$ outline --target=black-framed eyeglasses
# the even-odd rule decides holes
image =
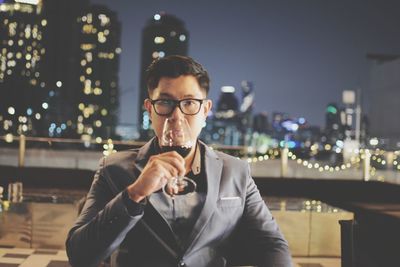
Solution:
[[[188,115],[196,115],[200,110],[201,106],[206,99],[185,98],[187,99],[176,100],[170,99],[157,99],[155,100],[149,99],[156,113],[157,114],[163,116],[167,116],[171,115],[174,111],[176,107],[180,107],[179,108],[183,114]]]

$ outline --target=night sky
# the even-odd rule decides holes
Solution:
[[[361,88],[364,102],[368,102],[368,87],[370,63],[366,58],[367,53],[400,54],[400,1],[394,0],[376,1],[368,0],[337,1],[331,0],[277,0],[273,1],[259,0],[236,1],[214,0],[199,1],[187,0],[175,1],[165,0],[128,1],[118,0],[91,0],[92,3],[104,4],[118,13],[119,19],[122,23],[122,47],[120,73],[121,98],[120,123],[137,124],[137,114],[140,60],[141,32],[147,21],[160,11],[174,15],[183,20],[190,34],[189,45],[189,55],[204,65],[211,76],[211,87],[210,98],[216,103],[222,85],[231,85],[236,87],[237,96],[240,97],[240,81],[245,80],[253,81],[256,95],[255,112],[267,111],[270,115],[275,111],[286,112],[295,117],[303,116],[313,125],[324,125],[324,109],[329,102],[341,102],[342,91]]]

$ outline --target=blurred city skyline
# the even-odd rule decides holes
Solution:
[[[150,0],[137,2],[92,0],[92,3],[104,4],[116,12],[122,24],[122,48],[120,68],[120,108],[119,121],[123,124],[136,124],[138,103],[142,29],[155,14],[162,11],[182,19],[189,33],[189,55],[197,60],[207,68],[211,77],[211,89],[210,98],[216,103],[222,86],[227,85],[234,86],[239,92],[241,80],[248,80],[254,83],[255,95],[255,112],[286,112],[295,117],[304,116],[311,124],[323,127],[325,123],[325,109],[328,103],[333,102],[341,103],[342,91],[362,89],[363,103],[368,107],[369,71],[369,62],[366,56],[369,53],[400,55],[400,36],[398,32],[400,18],[397,14],[400,5],[398,1],[318,1],[207,1],[195,2]]]

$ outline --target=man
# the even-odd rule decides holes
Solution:
[[[67,251],[71,265],[84,267],[97,266],[100,262],[109,257],[112,266],[187,266],[191,267],[226,266],[236,242],[231,241],[239,233],[249,241],[253,259],[259,266],[291,266],[291,259],[287,243],[280,231],[277,224],[261,197],[251,176],[248,163],[220,152],[214,151],[197,139],[213,103],[206,98],[209,90],[209,76],[202,66],[190,58],[181,56],[170,56],[154,61],[147,70],[147,83],[149,98],[145,100],[144,105],[150,116],[156,137],[139,149],[115,153],[102,160],[100,168],[96,174],[82,211],[67,238]],[[185,118],[189,124],[196,143],[185,158],[174,151],[162,153],[159,145],[164,121],[168,118],[178,121]],[[196,191],[189,195],[171,197],[164,193],[163,188],[171,178],[186,175],[198,184]]]

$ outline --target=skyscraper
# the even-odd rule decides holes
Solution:
[[[138,106],[139,107],[138,118],[139,128],[141,139],[147,139],[150,132],[150,124],[149,117],[143,106],[144,100],[148,97],[145,79],[145,73],[146,69],[153,60],[170,55],[187,55],[188,51],[188,46],[189,34],[184,25],[184,22],[174,16],[163,13],[154,14],[154,17],[149,20],[142,32],[142,46],[141,63],[140,88]]]
[[[325,133],[327,137],[327,142],[331,144],[335,144],[337,140],[343,140],[344,138],[344,129],[341,116],[341,113],[336,103],[329,103],[326,108],[326,115],[325,113],[326,120]]]
[[[397,122],[400,115],[400,107],[399,103],[400,95],[400,79],[397,77],[400,70],[400,55],[369,54],[367,57],[371,62],[370,79],[370,86],[367,99],[369,103],[370,132],[371,136],[377,137],[385,140],[387,147],[398,149],[400,142],[400,124]]]
[[[48,22],[41,16],[42,6],[40,2],[36,4],[15,3],[14,1],[7,1],[0,4],[0,104],[0,133],[25,134],[29,133],[40,134],[39,127],[41,124],[44,113],[48,107],[46,103],[42,101],[45,94],[43,90],[43,80],[41,74],[41,68],[46,51],[43,45],[43,33]]]
[[[211,140],[206,140],[214,143],[218,143],[226,145],[241,145],[242,133],[239,128],[240,128],[239,107],[239,102],[235,94],[235,88],[232,86],[223,86],[216,105],[216,110],[213,117],[212,116],[207,124],[206,131],[211,134]],[[207,137],[207,132],[203,134]]]
[[[6,133],[56,137],[80,137],[84,139],[95,137],[111,137],[114,133],[118,103],[118,73],[120,46],[120,25],[115,14],[104,6],[90,6],[88,0],[39,0],[34,4],[16,3],[9,1],[0,5],[0,15],[3,22],[0,26],[1,45],[0,66],[0,133]]]
[[[120,24],[115,13],[103,6],[94,5],[96,6],[90,6],[78,20],[80,30],[79,41],[80,45],[79,54],[79,79],[80,83],[78,97],[79,103],[75,107],[79,109],[77,120],[77,131],[85,140],[92,137],[112,137],[115,133],[115,129],[117,122],[118,100],[118,77],[120,46]]]
[[[217,118],[228,119],[236,118],[238,114],[239,105],[239,101],[235,95],[235,87],[231,86],[223,86],[221,89],[221,93],[217,102],[216,109],[215,117]]]
[[[48,104],[48,108],[44,118],[46,131],[45,135],[52,137],[70,137],[75,138],[79,137],[77,130],[78,103],[79,91],[81,84],[79,79],[80,73],[80,38],[81,31],[78,19],[82,14],[85,9],[89,8],[89,0],[45,0],[43,3],[43,10],[42,15],[47,22],[46,32],[44,33],[43,40],[46,50],[46,54],[42,68],[42,73],[44,89],[46,95],[43,101]]]

